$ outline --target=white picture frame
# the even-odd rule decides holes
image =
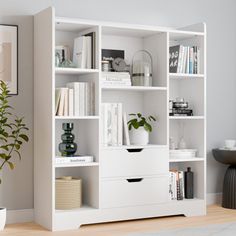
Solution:
[[[11,95],[18,95],[18,26],[16,25],[0,24],[0,80],[4,81],[8,86]]]

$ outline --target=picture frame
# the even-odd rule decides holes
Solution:
[[[18,25],[4,24],[0,24],[0,80],[4,81],[8,86],[10,91],[10,95],[18,95]]]

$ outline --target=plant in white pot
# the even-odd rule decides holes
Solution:
[[[24,142],[28,142],[29,139],[25,132],[27,132],[28,129],[24,123],[23,118],[19,118],[14,115],[10,112],[13,108],[9,104],[9,98],[11,97],[10,92],[6,84],[2,81],[0,81],[0,172],[5,168],[9,168],[12,170],[14,169],[14,165],[13,161],[16,156],[21,158],[20,150]],[[6,219],[6,208],[0,207],[0,230],[4,230]],[[0,178],[0,185],[2,180]]]
[[[140,113],[136,113],[138,114],[128,114],[133,118],[129,120],[127,124],[130,132],[130,143],[133,145],[147,145],[149,142],[149,133],[152,132],[152,128],[151,123],[156,121],[156,117],[155,119],[154,116],[151,115],[147,117],[145,117]]]

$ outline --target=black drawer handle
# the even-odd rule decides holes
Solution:
[[[142,178],[134,178],[130,179],[126,179],[129,183],[140,182],[144,179]]]
[[[133,152],[140,152],[144,149],[142,148],[137,148],[133,149],[126,149],[127,151],[132,153]]]

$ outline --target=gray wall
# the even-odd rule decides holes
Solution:
[[[207,129],[208,171],[208,185],[207,189],[208,193],[216,193],[221,192],[222,186],[222,181],[225,168],[221,165],[215,162],[210,152],[212,148],[223,144],[223,140],[229,138],[236,138],[236,108],[232,104],[236,99],[236,80],[234,77],[236,73],[235,60],[234,55],[236,51],[236,13],[235,15],[236,3],[234,0],[180,0],[176,1],[166,0],[122,0],[118,1],[110,0],[57,0],[53,1],[45,0],[32,1],[28,0],[0,0],[0,22],[20,24],[19,73],[20,95],[13,99],[13,103],[16,107],[16,111],[20,114],[25,116],[32,133],[33,113],[33,67],[32,63],[33,57],[33,18],[25,15],[32,15],[49,6],[54,4],[58,16],[63,16],[102,20],[154,25],[176,27],[201,22],[207,22],[207,67],[208,71],[207,92],[207,99],[208,125]],[[15,172],[5,171],[3,178],[4,182],[0,190],[0,205],[4,205],[11,209],[33,208],[33,141],[25,147],[22,161],[18,163]]]

